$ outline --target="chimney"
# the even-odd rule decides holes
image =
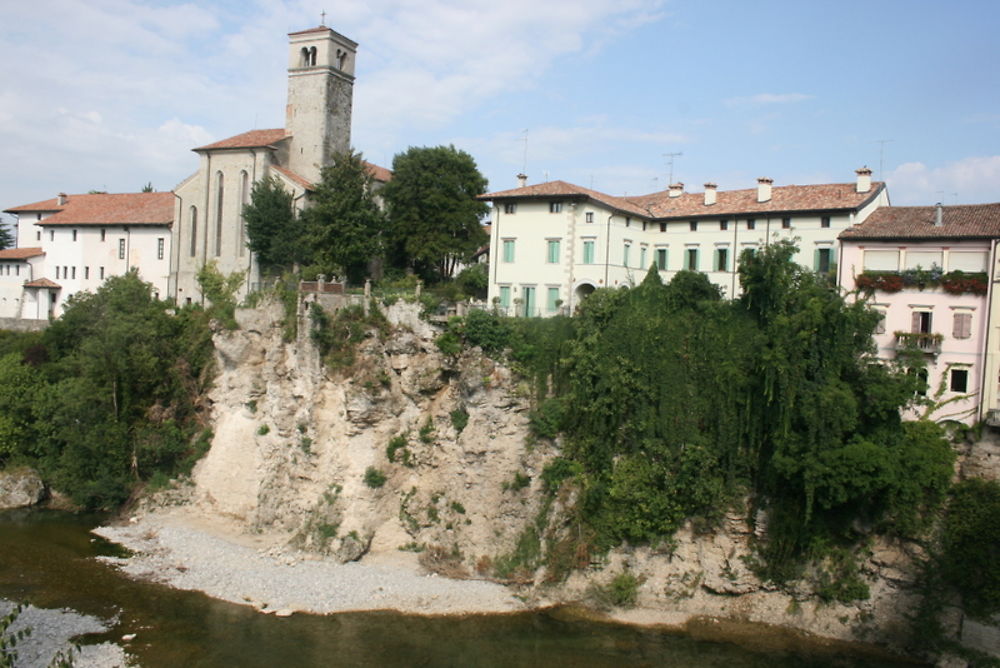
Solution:
[[[66,203],[68,198],[67,197],[66,193],[59,193],[57,197],[57,205],[60,206],[64,206]]]
[[[526,187],[527,176],[523,173],[519,173],[517,176],[519,187],[522,188]]]
[[[939,201],[936,205],[934,227],[943,227],[943,209],[942,205]]]
[[[684,186],[683,182],[678,182],[669,186],[669,198],[675,198],[680,196],[683,194]]]
[[[773,179],[765,177],[761,177],[757,179],[757,202],[766,202],[770,200],[772,195],[772,189]]]
[[[710,182],[704,183],[704,204],[708,206],[716,204],[717,190],[717,184]]]
[[[872,170],[865,166],[854,171],[857,176],[856,193],[866,193],[870,191],[871,187],[871,178]]]

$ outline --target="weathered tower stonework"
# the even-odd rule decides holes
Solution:
[[[289,74],[285,130],[292,137],[289,149],[288,168],[313,183],[319,182],[321,166],[330,164],[333,154],[347,151],[350,147],[351,116],[355,61],[358,44],[325,26],[289,34]]]

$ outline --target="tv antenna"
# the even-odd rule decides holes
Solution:
[[[671,153],[664,153],[662,157],[668,158],[667,162],[669,171],[668,182],[668,187],[673,184],[673,177],[674,159],[683,155],[683,152],[673,152]]]
[[[527,174],[526,168],[528,147],[528,129],[523,130],[523,160],[521,174]]]
[[[883,171],[884,161],[884,152],[885,144],[895,140],[889,139],[880,139],[875,142],[880,144],[879,170],[878,181],[884,181],[884,175]]]

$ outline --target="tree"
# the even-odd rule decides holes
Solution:
[[[155,190],[151,182],[147,182],[142,188],[141,192],[146,193],[150,193],[155,192]]]
[[[310,199],[311,205],[303,214],[310,245],[314,250],[314,261],[323,266],[342,273],[350,283],[360,283],[367,274],[370,259],[381,254],[385,224],[385,217],[374,197],[372,176],[359,152],[352,151],[334,156],[333,164],[323,168],[320,182]]]
[[[11,230],[11,228],[7,226],[6,222],[0,216],[0,250],[13,247],[15,243],[14,235]]]
[[[411,147],[404,153],[396,155],[393,161],[393,178],[382,190],[388,206],[391,237],[396,251],[407,268],[415,270],[430,278],[442,279],[451,277],[458,262],[466,259],[488,240],[479,220],[488,212],[487,206],[475,198],[486,190],[487,181],[480,173],[471,155],[452,146]]]
[[[301,222],[295,215],[292,203],[293,199],[292,194],[286,191],[276,177],[270,176],[253,183],[250,202],[244,206],[243,212],[249,249],[256,254],[262,270],[266,273],[272,273],[295,263],[302,262],[305,249]]]

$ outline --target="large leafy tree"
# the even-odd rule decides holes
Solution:
[[[312,205],[303,214],[316,264],[344,274],[349,282],[358,283],[366,276],[371,260],[381,254],[385,224],[385,216],[375,199],[372,176],[360,153],[352,151],[335,156],[332,164],[323,168],[321,179],[310,199]]]
[[[278,272],[282,269],[303,261],[306,248],[301,221],[295,214],[292,194],[285,190],[280,181],[273,175],[253,183],[250,202],[244,206],[243,212],[249,249],[256,254],[262,270],[266,273]]]
[[[393,161],[393,178],[385,187],[383,193],[388,206],[392,242],[399,262],[429,278],[443,279],[451,277],[457,264],[468,257],[488,239],[479,221],[487,212],[487,206],[475,198],[486,190],[487,181],[480,173],[472,156],[452,146],[411,147],[404,153],[396,155]]]

